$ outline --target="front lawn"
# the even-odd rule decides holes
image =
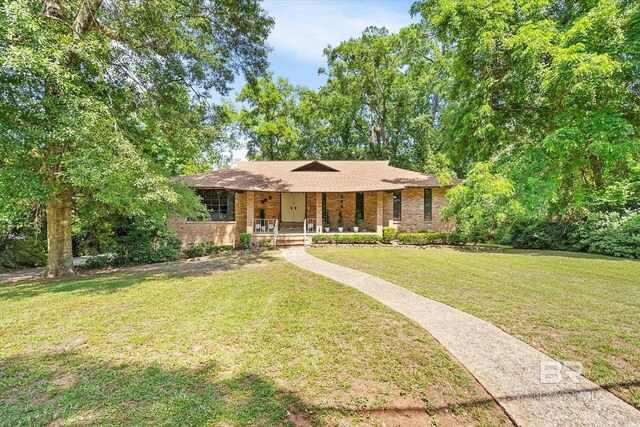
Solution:
[[[587,377],[640,408],[640,262],[636,261],[582,254],[542,251],[471,252],[446,248],[419,249],[415,248],[322,248],[309,250],[311,254],[326,260],[376,275],[425,296],[445,303],[492,322],[513,335],[561,360],[574,360],[583,363]]]
[[[114,274],[92,275],[75,280],[0,286],[0,425],[216,425],[222,426],[311,425],[509,425],[509,420],[489,396],[423,329],[355,290],[298,269],[273,255],[224,256],[213,260],[126,269]]]

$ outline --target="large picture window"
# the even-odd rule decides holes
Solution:
[[[231,221],[235,220],[234,203],[234,193],[223,189],[196,189],[196,193],[201,199],[209,214],[209,217],[194,220],[209,221]]]
[[[431,221],[432,219],[432,189],[430,188],[425,188],[424,191],[424,220],[427,221]]]
[[[402,201],[401,198],[401,190],[395,190],[393,193],[393,220],[397,221],[401,220]]]

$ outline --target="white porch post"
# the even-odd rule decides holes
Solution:
[[[383,191],[378,191],[376,194],[376,224],[377,234],[382,237],[383,234],[383,199],[384,195]]]
[[[246,191],[246,208],[247,218],[246,225],[247,223],[247,228],[246,232],[252,234],[254,233],[254,194],[256,194],[252,191]]]
[[[317,194],[316,192],[316,207],[315,211],[316,233],[321,233],[323,228],[322,207],[322,193],[318,192]]]

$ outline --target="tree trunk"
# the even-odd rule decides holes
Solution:
[[[45,274],[46,277],[60,277],[75,274],[73,267],[72,240],[71,220],[72,212],[72,189],[66,188],[54,196],[48,202],[46,208],[47,224],[48,259]]]

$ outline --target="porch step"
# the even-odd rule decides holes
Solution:
[[[277,238],[277,247],[298,246],[304,246],[304,234],[300,233],[301,234],[294,234],[288,233],[290,234],[279,234]],[[310,236],[307,237],[310,239]]]

